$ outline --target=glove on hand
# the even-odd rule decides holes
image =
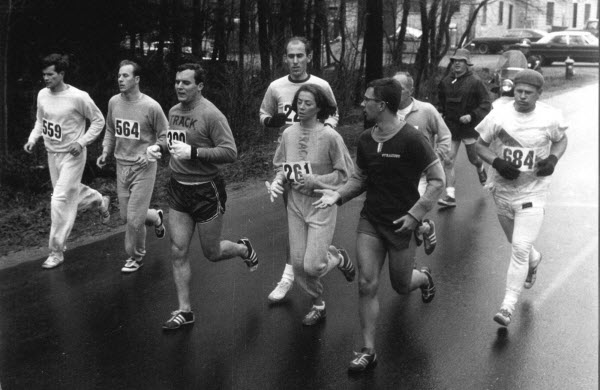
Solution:
[[[283,113],[277,113],[271,117],[267,117],[264,122],[265,126],[268,127],[273,127],[277,128],[282,126],[286,124],[286,122],[287,116]]]
[[[536,175],[539,176],[548,176],[552,174],[558,161],[558,158],[554,155],[549,155],[548,157],[537,162],[537,170]]]
[[[491,166],[498,171],[501,176],[509,180],[514,180],[519,176],[520,172],[518,168],[514,165],[500,158],[495,158]]]

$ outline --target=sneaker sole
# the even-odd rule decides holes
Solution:
[[[49,266],[51,265],[47,265],[44,263],[42,264],[42,268],[45,269],[52,269],[57,267],[63,264],[64,260],[55,265]]]
[[[449,203],[442,201],[438,201],[438,205],[445,207],[456,207],[456,203]]]
[[[377,357],[373,362],[369,363],[366,367],[362,368],[357,368],[349,367],[348,370],[351,373],[359,373],[364,372],[371,369],[375,368],[377,366],[378,362]]]
[[[496,314],[493,318],[494,321],[499,324],[506,327],[511,323],[510,319],[506,322],[503,316],[499,314]]]
[[[140,264],[138,268],[122,268],[121,271],[123,273],[132,273],[137,271],[144,266],[142,265],[144,264]]]
[[[163,324],[162,328],[164,331],[168,331],[177,330],[186,325],[193,325],[195,321],[189,321],[191,322],[186,322],[181,324],[177,327],[173,328],[165,327]]]
[[[157,212],[159,216],[161,221],[161,225],[158,226],[162,226],[162,230],[158,230],[156,226],[155,227],[155,234],[158,239],[162,239],[165,237],[166,233],[166,229],[164,225],[164,214],[162,210],[160,208]]]

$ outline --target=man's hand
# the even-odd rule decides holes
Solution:
[[[136,161],[135,162],[141,169],[145,169],[148,165],[148,160],[146,155],[144,154],[142,155],[138,155],[138,157]]]
[[[103,152],[98,158],[96,162],[96,163],[99,168],[102,168],[107,165],[106,164],[107,154]]]
[[[283,187],[280,181],[276,180],[274,180],[272,184],[267,181],[265,181],[265,185],[266,185],[268,193],[270,196],[271,203],[275,201],[273,200],[279,196],[277,195],[282,195],[284,191]]]
[[[74,156],[76,157],[80,155],[83,149],[82,144],[81,146],[78,142],[74,142],[70,145],[69,149],[69,153]]]
[[[187,160],[191,159],[191,155],[192,149],[191,145],[189,145],[183,142],[176,140],[174,140],[172,145],[171,148],[171,155],[175,158],[185,160]]]
[[[520,174],[519,169],[514,165],[498,157],[493,160],[492,167],[498,171],[501,176],[509,180],[513,180],[517,178]]]
[[[265,118],[264,123],[266,127],[269,127],[278,128],[286,124],[287,115],[283,113],[277,113],[271,117],[269,117]]]
[[[157,160],[162,158],[161,150],[159,145],[152,145],[147,148],[146,153],[147,160],[150,162],[153,162]]]
[[[467,124],[471,122],[472,118],[470,114],[467,114],[460,117],[459,120],[462,124]]]
[[[35,143],[33,142],[28,142],[24,145],[24,149],[27,153],[31,154],[35,145]]]
[[[554,155],[550,154],[547,158],[539,160],[536,165],[537,169],[536,174],[538,176],[548,176],[552,174],[559,159]]]
[[[392,223],[399,227],[393,232],[400,234],[406,233],[414,230],[418,227],[419,223],[411,214],[407,214],[396,220]]]
[[[336,191],[328,189],[317,189],[313,191],[322,195],[320,199],[312,203],[315,207],[323,209],[331,206],[337,203],[341,198],[340,194]]]

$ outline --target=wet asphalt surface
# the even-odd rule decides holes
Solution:
[[[43,259],[35,259],[0,271],[0,383],[3,389],[448,389],[598,389],[598,84],[553,98],[549,102],[562,109],[571,124],[569,148],[557,167],[546,212],[545,222],[536,246],[545,255],[534,289],[524,291],[508,330],[491,321],[502,300],[510,250],[496,218],[492,199],[480,186],[474,169],[460,150],[456,209],[435,209],[429,214],[438,228],[438,248],[428,257],[419,247],[416,264],[432,266],[438,295],[431,304],[422,304],[418,291],[407,297],[394,294],[385,268],[380,289],[381,313],[377,330],[378,367],[361,375],[349,375],[346,369],[354,351],[362,347],[357,312],[357,283],[348,283],[336,269],[324,278],[327,319],[317,327],[303,327],[300,321],[309,308],[309,300],[296,285],[282,304],[269,305],[267,297],[283,271],[286,231],[282,204],[271,205],[259,182],[229,200],[223,237],[234,240],[245,234],[252,239],[261,260],[257,271],[251,274],[239,259],[213,264],[202,257],[197,236],[192,243],[192,299],[196,323],[171,333],[162,332],[161,325],[178,305],[170,267],[168,238],[158,241],[150,231],[145,266],[134,274],[120,274],[125,257],[122,234],[68,251],[64,265],[48,271],[39,268]],[[355,230],[362,197],[340,208],[334,243],[355,254]]]

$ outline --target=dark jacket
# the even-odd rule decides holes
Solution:
[[[451,73],[442,80],[439,85],[439,109],[447,124],[451,130],[471,130],[491,111],[491,100],[486,87],[481,79],[475,75],[470,71],[468,71],[457,78]],[[471,114],[471,122],[465,125],[459,122],[460,116]]]

